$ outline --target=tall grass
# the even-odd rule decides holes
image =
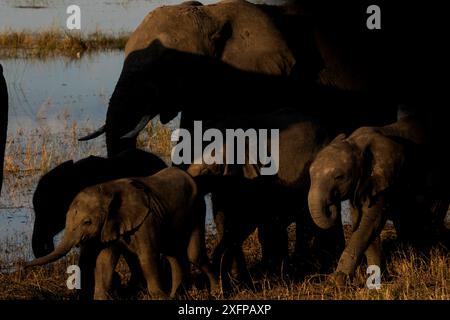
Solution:
[[[123,50],[130,34],[125,33],[108,34],[98,31],[85,35],[79,32],[69,32],[56,28],[49,28],[51,29],[41,30],[36,32],[26,31],[15,31],[11,30],[0,33],[0,58],[49,58],[57,56],[63,56],[73,58],[77,58],[86,53],[92,53],[104,50]]]

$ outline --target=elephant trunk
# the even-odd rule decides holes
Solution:
[[[26,268],[34,266],[47,264],[55,261],[63,257],[64,256],[76,245],[76,241],[72,241],[65,237],[61,244],[57,247],[54,251],[47,255],[34,260],[25,264]]]
[[[137,135],[157,113],[150,110],[148,106],[142,106],[147,101],[153,101],[148,97],[152,97],[152,93],[143,85],[144,80],[140,73],[127,71],[126,62],[124,68],[116,85],[111,97],[106,117],[105,130],[108,157],[115,155],[126,150],[136,149]]]
[[[328,193],[322,193],[320,188],[311,188],[308,197],[308,203],[311,216],[313,220],[316,225],[323,229],[328,229],[334,226],[338,217],[340,212],[340,208],[339,204],[331,203],[328,197]]]

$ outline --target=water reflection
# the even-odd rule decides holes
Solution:
[[[79,121],[89,121],[94,125],[101,124],[104,120],[109,99],[122,68],[123,52],[118,51],[86,56],[78,60],[52,59],[45,60],[25,59],[10,59],[2,62],[9,89],[10,103],[9,132],[14,133],[19,128],[29,128],[46,125],[56,131],[63,129],[64,114],[70,115],[72,119]]]

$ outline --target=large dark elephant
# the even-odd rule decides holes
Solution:
[[[105,126],[83,139],[90,139],[106,132],[108,155],[136,146],[136,136],[149,120],[158,115],[164,124],[182,112],[180,127],[192,129],[193,120],[221,120],[227,117],[238,117],[243,114],[251,115],[290,106],[301,109],[303,113],[321,118],[333,133],[350,132],[362,125],[380,125],[395,121],[397,100],[382,104],[375,96],[367,96],[364,85],[349,85],[360,77],[359,73],[349,80],[340,74],[339,61],[334,56],[338,50],[327,51],[317,44],[311,20],[294,10],[282,10],[276,7],[254,5],[241,0],[230,0],[204,6],[195,2],[158,8],[151,12],[130,37],[125,50],[125,60],[121,74],[110,100]],[[329,65],[336,67],[330,71]]]
[[[308,197],[309,208],[314,222],[320,227],[326,229],[335,225],[336,220],[340,220],[340,202],[349,198],[351,204],[353,233],[339,261],[336,271],[337,278],[342,285],[347,277],[352,277],[364,254],[369,265],[383,266],[380,238],[380,233],[389,217],[393,221],[399,238],[416,243],[428,241],[444,229],[444,221],[449,205],[448,171],[440,165],[435,152],[429,148],[427,133],[420,120],[410,117],[406,117],[393,124],[383,127],[366,127],[358,129],[348,137],[339,134],[330,144],[320,151],[310,168],[311,185]]]
[[[3,75],[3,69],[0,63],[0,195],[1,191],[3,182],[4,158],[7,135],[8,113],[8,94],[7,87],[5,79]]]
[[[245,131],[252,128],[261,129],[279,129],[278,148],[279,159],[277,165],[277,172],[273,175],[264,175],[261,163],[251,164],[247,157],[246,164],[193,164],[186,170],[201,183],[203,189],[212,192],[214,214],[219,231],[220,241],[213,255],[216,267],[222,260],[222,272],[230,272],[231,260],[222,256],[228,252],[230,257],[238,257],[237,265],[243,267],[241,247],[244,240],[258,227],[263,253],[263,260],[265,264],[277,270],[287,255],[287,225],[296,221],[296,255],[300,259],[296,262],[304,262],[303,267],[315,265],[314,271],[326,272],[334,263],[344,247],[344,240],[342,228],[339,223],[331,230],[324,231],[313,224],[307,206],[307,195],[309,188],[309,166],[317,154],[329,141],[327,132],[319,122],[296,111],[286,109],[265,115],[229,120],[217,124],[219,129],[241,128]],[[271,155],[275,155],[274,137],[266,136]],[[223,153],[224,157],[229,146],[225,144]],[[258,140],[260,148],[262,142]]]
[[[35,213],[35,217],[32,241],[32,249],[37,258],[48,254],[54,250],[53,237],[64,229],[67,213],[71,203],[78,193],[86,187],[120,178],[149,176],[168,166],[160,158],[150,153],[137,149],[125,151],[111,158],[105,158],[94,156],[87,157],[76,162],[69,160],[57,166],[44,175],[39,181],[33,196],[33,205]],[[83,287],[82,297],[88,297],[92,295],[92,280],[88,272],[84,272],[82,277]],[[85,270],[93,270],[89,264],[96,263],[90,259],[93,254],[83,250],[80,254],[80,269]],[[130,257],[125,257],[130,267],[138,264]],[[139,281],[139,271],[134,270],[134,280]]]

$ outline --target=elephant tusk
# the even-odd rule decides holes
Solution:
[[[140,132],[143,128],[144,129],[147,124],[151,119],[152,118],[148,115],[146,115],[142,117],[142,118],[135,128],[131,131],[121,137],[121,139],[132,138],[136,137]]]
[[[104,125],[95,131],[85,136],[78,139],[78,141],[85,141],[93,139],[105,133],[106,129],[106,124]]]

